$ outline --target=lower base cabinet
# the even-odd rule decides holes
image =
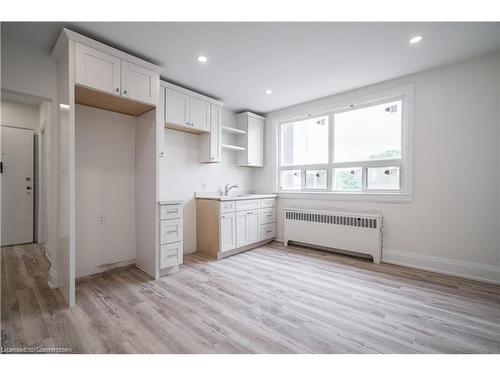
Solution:
[[[180,202],[160,202],[160,240],[160,250],[159,259],[160,275],[168,274],[177,271],[179,265],[183,263],[183,223],[182,206]]]
[[[222,201],[207,199],[197,199],[197,235],[198,251],[220,258],[242,250],[247,250],[254,245],[259,246],[265,241],[270,242],[276,237],[275,206],[275,198],[266,198],[264,199],[257,199],[233,201]]]

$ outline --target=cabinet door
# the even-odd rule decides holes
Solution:
[[[210,130],[210,103],[200,99],[193,97],[189,97],[189,121],[191,126],[196,129],[209,132]]]
[[[248,212],[240,212],[236,213],[236,247],[240,247],[244,246],[249,243],[248,242],[247,228]]]
[[[223,252],[228,251],[236,248],[236,213],[230,213],[228,214],[222,214],[220,221],[221,227],[220,232],[221,230],[220,237],[221,238],[220,251]]]
[[[158,94],[159,76],[157,73],[134,64],[122,60],[121,64],[122,84],[122,96],[135,100],[151,104],[157,104]]]
[[[247,137],[248,135],[247,150],[247,159],[248,166],[263,166],[263,143],[264,125],[264,121],[256,118],[249,117],[248,120]]]
[[[168,88],[166,89],[165,118],[165,122],[173,124],[178,125],[189,127],[189,98],[187,95]]]
[[[211,111],[210,122],[210,162],[221,162],[221,147],[222,139],[222,121],[221,114],[222,116],[222,111],[221,107],[213,104],[211,104],[210,113]]]
[[[75,54],[75,83],[111,94],[117,95],[121,95],[120,74],[120,59],[79,43],[76,43]]]
[[[247,242],[248,244],[253,243],[260,241],[260,218],[259,211],[250,211],[252,212],[248,212],[247,221]]]

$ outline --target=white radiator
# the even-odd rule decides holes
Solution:
[[[380,263],[382,252],[382,216],[374,214],[364,214],[344,212],[331,212],[296,209],[285,209],[284,242],[287,247],[290,241],[335,249],[346,250],[352,252],[371,255],[374,263]]]

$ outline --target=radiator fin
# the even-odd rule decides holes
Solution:
[[[340,225],[358,227],[374,229],[377,229],[378,222],[377,219],[374,219],[362,217],[357,217],[336,215],[319,213],[308,213],[296,211],[286,211],[285,214],[287,220],[295,220],[300,221],[315,222],[334,225]]]

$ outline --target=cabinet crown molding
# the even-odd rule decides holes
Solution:
[[[160,80],[160,87],[163,87],[171,89],[185,94],[208,102],[222,107],[224,106],[224,103],[216,99],[207,96],[196,92],[171,83],[163,80]]]
[[[51,58],[56,61],[59,60],[61,54],[69,41],[78,42],[114,56],[121,59],[161,74],[165,72],[164,68],[158,66],[154,64],[142,59],[105,44],[80,34],[66,28],[63,28],[55,44],[51,53]]]

